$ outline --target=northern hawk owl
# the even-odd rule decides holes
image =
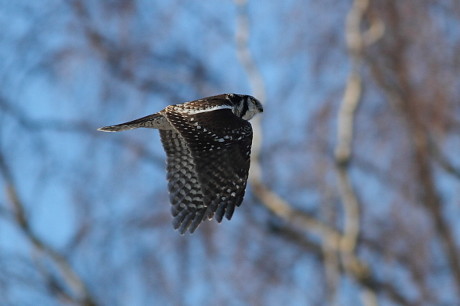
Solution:
[[[236,94],[223,94],[193,101],[169,106],[157,113],[121,124],[103,127],[98,130],[108,132],[115,132],[139,128],[150,128],[159,129],[162,144],[167,155],[167,176],[170,201],[172,205],[173,225],[182,234],[188,230],[192,234],[205,218],[211,219],[214,217],[220,223],[224,215],[229,221],[233,214],[235,207],[241,204],[245,191],[249,171],[251,147],[253,133],[251,125],[248,121],[256,114],[263,111],[262,104],[252,96]]]

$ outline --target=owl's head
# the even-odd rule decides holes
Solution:
[[[237,116],[245,120],[249,120],[253,118],[257,113],[263,112],[263,107],[261,103],[255,98],[249,95],[231,94],[230,97],[231,100],[234,104],[233,113]]]

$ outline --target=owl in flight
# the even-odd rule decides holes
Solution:
[[[210,219],[214,217],[220,223],[224,215],[229,221],[233,214],[235,207],[241,204],[245,191],[249,171],[251,147],[253,133],[251,125],[248,121],[258,113],[263,112],[262,104],[252,96],[236,94],[222,94],[180,104],[171,105],[154,114],[121,124],[103,127],[98,130],[106,132],[115,132],[139,128],[153,128],[159,130],[162,144],[167,155],[167,176],[170,201],[172,205],[173,225],[183,235],[187,230],[192,234],[202,221],[206,218]]]

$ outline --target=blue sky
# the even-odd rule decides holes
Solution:
[[[126,121],[159,111],[166,106],[220,93],[250,93],[251,85],[246,72],[237,55],[235,43],[236,10],[234,1],[82,1],[85,10],[80,14],[71,1],[47,0],[39,3],[27,1],[0,1],[0,81],[0,149],[11,171],[31,225],[37,235],[66,258],[101,305],[251,305],[325,305],[329,302],[323,263],[316,255],[277,233],[278,227],[286,225],[267,211],[253,195],[249,186],[245,201],[230,221],[205,223],[194,235],[181,236],[172,229],[165,174],[165,157],[157,131],[141,130],[110,134],[97,132],[98,127]],[[250,35],[249,48],[262,76],[267,97],[262,122],[264,139],[261,159],[264,182],[297,209],[340,227],[342,214],[332,158],[336,127],[336,114],[349,68],[343,37],[343,26],[350,2],[295,0],[274,2],[249,0]],[[410,206],[397,209],[405,199],[392,184],[394,178],[407,179],[400,171],[383,179],[374,173],[378,168],[385,174],[403,154],[395,157],[392,152],[404,152],[396,111],[387,105],[373,82],[368,84],[364,106],[359,114],[358,157],[376,168],[353,168],[351,174],[365,204],[365,238],[391,233],[393,221],[409,211],[433,250],[426,258],[443,265],[436,240],[422,209]],[[61,302],[45,287],[48,275],[60,277],[51,259],[34,249],[14,223],[7,193],[0,193],[0,276],[0,305],[57,305]],[[410,298],[419,294],[409,272],[399,265],[392,253],[386,257],[364,247],[361,254],[382,280],[399,285]],[[338,280],[335,300],[338,305],[359,305],[361,287],[347,275]],[[439,187],[449,203],[446,209],[453,224],[459,212],[454,204],[458,181],[440,172]],[[448,270],[429,280],[434,283],[452,285]],[[301,236],[316,242],[322,238],[301,231]],[[394,305],[386,296],[379,296],[382,305]],[[445,297],[446,304],[455,299],[453,289]]]

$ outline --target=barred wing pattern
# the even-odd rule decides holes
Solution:
[[[206,217],[210,219],[214,216],[219,223],[224,215],[228,220],[232,217],[235,207],[241,204],[245,191],[249,168],[251,146],[252,140],[252,128],[250,123],[234,115],[230,109],[220,109],[206,112],[190,113],[185,113],[175,109],[175,106],[169,106],[162,112],[175,130],[160,130],[161,139],[167,155],[168,186],[174,219],[173,226],[183,234],[188,230],[192,233]]]
[[[190,231],[193,232],[203,219],[206,208],[203,204],[204,199],[198,179],[194,162],[189,149],[184,140],[175,130],[160,130],[160,135],[162,143],[167,155],[167,173],[168,187],[170,194],[170,201],[172,205],[171,211],[174,218],[173,223],[174,228],[184,233],[190,225]]]

